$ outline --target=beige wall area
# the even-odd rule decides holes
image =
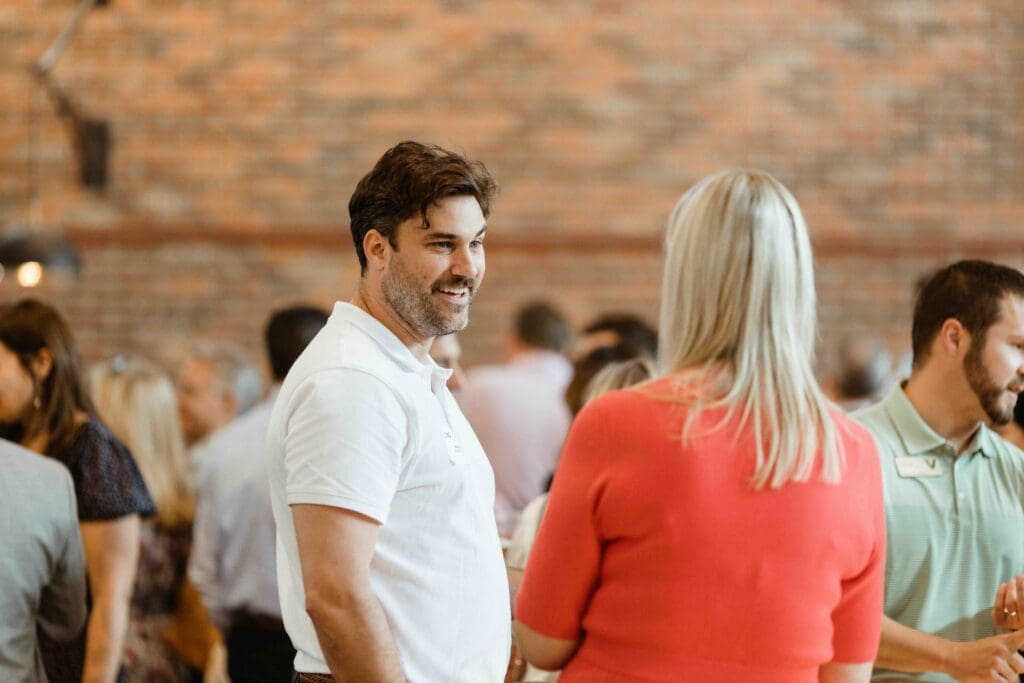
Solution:
[[[75,7],[71,0],[6,0],[0,7],[0,226],[33,217],[37,230],[63,230],[81,249],[85,266],[78,280],[52,280],[34,291],[67,311],[89,358],[213,337],[235,340],[257,351],[263,319],[272,307],[302,299],[325,304],[350,295],[358,273],[348,231],[347,202],[355,183],[387,147],[408,137],[454,147],[486,162],[502,185],[488,237],[488,274],[463,341],[470,364],[499,357],[507,317],[523,300],[546,297],[562,304],[577,323],[602,310],[629,310],[656,320],[663,222],[677,197],[698,178],[717,169],[745,164],[769,170],[790,187],[803,208],[815,242],[824,369],[837,338],[850,333],[879,335],[896,350],[906,345],[913,284],[926,271],[958,257],[982,257],[1024,267],[1024,13],[1018,0],[891,0],[697,1],[629,0],[435,0],[278,2],[269,0],[115,0],[93,12],[54,74],[89,114],[109,120],[114,136],[110,187],[98,193],[77,186],[69,137],[26,69],[60,30]],[[10,276],[0,283],[0,300],[25,295]]]

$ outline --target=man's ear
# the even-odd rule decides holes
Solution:
[[[387,255],[391,249],[390,243],[380,232],[375,229],[371,229],[364,235],[363,242],[363,249],[367,259],[367,264],[370,269],[380,269],[387,261]]]
[[[958,320],[952,318],[945,320],[938,334],[938,341],[939,347],[944,355],[961,358],[965,356],[970,347],[971,341],[971,335]]]
[[[46,380],[52,370],[53,362],[52,355],[48,348],[44,347],[34,354],[31,363],[32,371],[37,381],[41,382]]]

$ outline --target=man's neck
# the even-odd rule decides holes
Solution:
[[[903,388],[905,395],[923,420],[939,435],[954,445],[958,454],[964,451],[977,431],[981,423],[971,402],[973,395],[968,386],[964,392],[954,378],[948,378],[936,373],[923,371],[914,373]]]
[[[365,287],[361,284],[357,292],[350,302],[353,305],[367,313],[383,325],[397,337],[420,362],[427,363],[430,348],[434,338],[420,339],[411,328],[391,307],[382,301],[378,301],[366,291]]]

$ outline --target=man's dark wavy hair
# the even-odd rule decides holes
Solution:
[[[349,202],[351,230],[361,271],[365,272],[367,261],[363,246],[363,239],[370,230],[376,230],[387,239],[393,248],[397,248],[395,238],[399,224],[417,215],[422,217],[425,227],[429,227],[426,215],[427,209],[438,201],[454,196],[472,196],[477,200],[485,218],[489,215],[491,204],[498,192],[498,185],[482,162],[469,160],[458,154],[434,145],[428,145],[413,141],[404,141],[389,149],[380,159],[371,171],[360,180]]]
[[[912,328],[913,365],[917,367],[927,359],[932,342],[946,320],[951,318],[959,321],[971,336],[971,347],[980,349],[984,346],[989,327],[999,319],[1001,301],[1008,295],[1024,298],[1024,273],[1016,269],[981,260],[963,260],[945,267],[935,273],[921,286],[914,308]]]

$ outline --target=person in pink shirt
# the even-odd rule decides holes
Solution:
[[[460,407],[476,434],[494,470],[495,486],[495,517],[503,538],[511,535],[525,506],[544,491],[544,486],[554,469],[571,420],[563,395],[572,375],[572,366],[564,355],[572,336],[571,326],[562,313],[546,302],[532,302],[521,307],[515,317],[512,334],[508,342],[509,360],[505,364],[478,366],[468,372],[457,396]]]
[[[872,437],[828,401],[814,379],[812,360],[816,331],[814,279],[809,238],[799,207],[787,189],[767,173],[740,169],[707,177],[684,195],[669,217],[659,343],[662,376],[639,386],[602,395],[583,409],[571,427],[515,608],[515,635],[524,657],[540,669],[564,668],[560,681],[612,682],[671,681],[790,683],[855,683],[868,681],[878,646],[882,608],[885,538],[879,459]]]

